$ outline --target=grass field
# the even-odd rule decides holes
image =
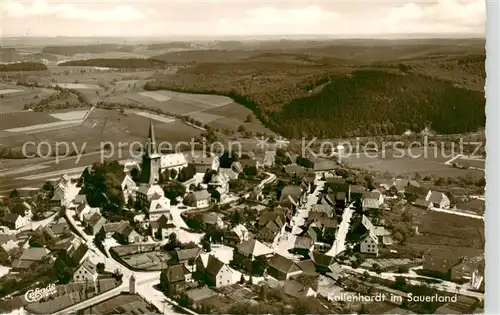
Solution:
[[[6,129],[22,127],[40,124],[51,123],[59,121],[60,120],[46,113],[24,111],[22,112],[16,112],[4,113],[0,114],[0,129],[4,130]]]
[[[388,172],[397,175],[414,175],[418,173],[422,176],[437,176],[446,177],[465,176],[469,174],[476,179],[484,177],[484,172],[479,170],[467,170],[455,168],[444,163],[450,158],[447,156],[433,156],[430,153],[426,158],[423,152],[412,149],[413,156],[407,155],[400,157],[387,150],[384,154],[380,153],[360,153],[359,155],[354,153],[347,157],[342,158],[342,162],[346,163],[349,167],[362,168],[381,173]]]
[[[407,229],[408,238],[405,246],[398,245],[394,247],[398,252],[412,256],[420,254],[430,249],[438,249],[452,254],[458,256],[474,256],[484,253],[484,222],[480,220],[446,213],[430,211],[410,206],[409,211],[412,217],[411,223],[406,223],[401,220],[401,215],[397,213],[384,214],[384,217],[392,221],[394,226],[401,229]],[[413,227],[418,225],[419,235],[414,235],[407,224]]]
[[[0,103],[0,122],[4,122],[3,114],[6,113],[22,111],[24,106],[24,105],[35,102],[48,96],[54,93],[54,91],[49,89],[39,88],[30,88],[8,84],[2,84],[2,90],[0,90],[0,94],[3,94]],[[11,91],[14,90],[17,92],[9,93],[1,93],[1,91]]]
[[[485,160],[474,159],[464,158],[459,158],[454,161],[455,162],[462,165],[470,167],[482,169],[484,170],[486,166],[485,164]]]

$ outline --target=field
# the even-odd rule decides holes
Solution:
[[[82,314],[149,314],[158,314],[159,312],[155,307],[149,304],[143,299],[139,296],[135,295],[122,294],[109,299],[94,305],[86,309],[82,310]]]
[[[442,155],[440,151],[434,156],[434,152],[429,150],[427,156],[422,149],[415,148],[410,151],[406,150],[403,156],[392,151],[388,151],[377,153],[362,153],[358,154],[354,153],[347,157],[342,158],[342,162],[352,167],[366,169],[377,172],[383,173],[387,172],[397,175],[408,175],[413,176],[416,172],[422,176],[445,177],[465,176],[469,175],[476,179],[484,177],[484,172],[479,170],[467,170],[455,168],[444,163],[451,158],[446,152]]]
[[[485,160],[483,159],[479,159],[463,158],[459,158],[454,161],[455,162],[464,166],[466,166],[472,168],[477,168],[483,170],[485,169]]]
[[[484,253],[484,222],[481,220],[450,214],[425,210],[420,208],[410,207],[409,210],[412,216],[411,227],[418,226],[419,235],[414,235],[413,231],[407,230],[408,235],[407,244],[403,246],[398,245],[394,247],[401,254],[407,254],[411,256],[419,255],[430,249],[437,249],[458,256],[475,256]],[[395,227],[406,229],[399,214],[394,213],[383,215],[391,221],[393,221]]]
[[[3,114],[6,113],[22,111],[25,104],[37,102],[37,99],[42,99],[54,93],[54,91],[49,89],[39,88],[31,88],[9,84],[2,84],[2,89],[0,89],[0,94],[3,96],[0,100],[0,120],[3,124],[6,119],[3,118]]]

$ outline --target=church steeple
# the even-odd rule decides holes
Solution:
[[[155,139],[154,128],[152,122],[153,121],[150,121],[149,132],[147,141],[146,146],[146,150],[145,154],[151,156],[155,154],[157,154],[157,148]]]
[[[145,150],[142,159],[142,182],[151,185],[157,184],[159,180],[159,177],[161,165],[161,156],[158,154],[157,149],[153,125],[150,120],[149,132]]]

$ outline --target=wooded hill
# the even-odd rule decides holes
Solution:
[[[0,72],[7,72],[26,71],[42,71],[47,70],[47,66],[45,64],[32,62],[18,62],[20,63],[0,64]]]
[[[128,58],[122,59],[118,58],[116,59],[95,59],[75,60],[59,63],[58,67],[59,66],[75,66],[98,67],[112,68],[129,69],[163,69],[168,67],[168,64],[162,61],[153,59],[132,58]]]

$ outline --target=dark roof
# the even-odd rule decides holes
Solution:
[[[104,218],[98,213],[96,212],[92,214],[92,215],[88,220],[88,224],[91,226],[93,226],[99,222],[99,221]]]
[[[336,228],[338,225],[339,224],[337,220],[336,219],[328,218],[319,218],[318,221],[321,225],[322,227],[331,228]]]
[[[324,267],[328,268],[334,261],[334,258],[330,256],[327,256],[327,255],[320,252],[314,251],[311,256],[312,259],[317,266]]]
[[[250,239],[250,240],[243,242],[237,246],[238,253],[239,252],[243,254],[258,256],[263,253],[267,254],[271,254],[272,250],[268,248],[268,247],[257,240],[255,239]]]
[[[345,192],[337,192],[335,195],[335,200],[345,200],[347,197],[347,193]]]
[[[424,255],[424,260],[423,269],[426,270],[435,271],[443,273],[447,273],[452,267],[456,265],[461,261],[461,257],[459,257],[455,254],[437,249],[427,251]]]
[[[177,265],[173,265],[168,267],[166,273],[167,271],[167,280],[171,283],[173,283],[186,280],[185,279],[185,272],[184,265],[179,264]]]
[[[351,193],[356,193],[361,194],[365,192],[365,188],[363,186],[359,185],[351,185]]]
[[[222,268],[224,267],[224,263],[222,262],[214,256],[213,255],[209,255],[207,266],[205,270],[208,273],[212,275],[217,275]]]
[[[9,213],[7,214],[6,214],[2,220],[3,222],[11,224],[14,224],[20,215],[19,214]]]
[[[302,176],[303,175],[306,173],[306,168],[302,166],[295,164],[292,164],[284,166],[284,170],[287,174],[292,175]]]
[[[286,274],[298,271],[302,270],[295,264],[295,262],[290,259],[289,259],[278,254],[274,254],[274,256],[269,260],[268,265]]]
[[[424,199],[422,198],[417,199],[414,203],[414,205],[421,207],[428,208],[431,204],[431,202]]]
[[[303,271],[303,274],[308,275],[317,275],[315,265],[313,260],[309,259],[308,260],[304,260],[297,263],[298,267]]]
[[[305,287],[300,283],[296,281],[290,280],[285,280],[283,288],[283,292],[287,295],[298,298],[301,297],[305,297],[309,287]]]
[[[185,249],[177,249],[176,252],[176,256],[179,262],[180,261],[195,259],[198,257],[201,252],[201,249],[197,247],[193,248]]]
[[[376,190],[372,191],[366,192],[363,193],[363,199],[379,199],[381,195],[381,192]]]
[[[259,226],[262,227],[267,225],[271,222],[275,222],[279,227],[280,228],[284,225],[285,221],[285,218],[283,214],[279,212],[275,211],[270,211],[270,210],[262,213],[259,218],[258,223]]]
[[[19,259],[21,260],[40,261],[50,253],[49,249],[43,248],[30,247],[25,250],[24,251]]]
[[[288,196],[292,197],[295,201],[299,200],[303,193],[303,192],[302,188],[298,185],[287,185],[289,186],[285,186],[282,191],[280,197],[280,202],[285,200]]]
[[[295,240],[294,247],[296,249],[305,249],[309,250],[313,244],[313,240],[311,238],[305,237],[297,236]]]

